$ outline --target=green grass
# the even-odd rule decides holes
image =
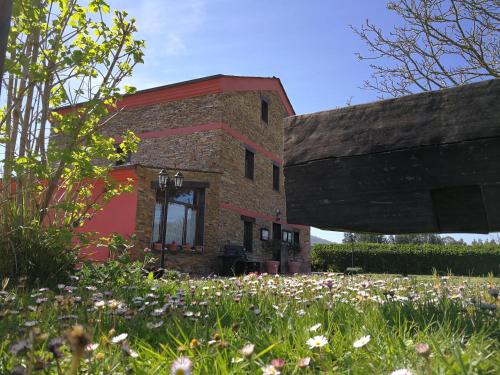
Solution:
[[[181,356],[191,358],[193,374],[261,374],[261,368],[280,358],[285,362],[281,374],[387,374],[404,367],[415,374],[496,374],[500,366],[500,330],[498,309],[490,310],[479,307],[480,303],[499,304],[487,292],[498,283],[498,279],[460,278],[401,278],[385,275],[315,275],[292,277],[252,276],[237,278],[154,280],[140,277],[137,267],[111,272],[105,266],[100,269],[84,270],[72,290],[68,287],[53,291],[10,288],[0,296],[0,374],[9,374],[16,365],[22,365],[28,374],[34,367],[44,368],[37,373],[67,373],[71,366],[72,354],[67,341],[61,348],[62,356],[56,361],[48,349],[49,341],[57,337],[64,338],[68,329],[77,323],[83,325],[93,343],[100,344],[93,351],[86,350],[79,364],[79,373],[100,374],[170,374],[172,361]],[[329,342],[321,348],[310,349],[306,341],[316,335],[324,336]],[[22,339],[32,343],[31,348],[14,353],[9,349]],[[414,348],[419,342],[430,345],[430,357],[419,355]],[[251,357],[244,357],[239,350],[248,342],[256,346]],[[372,339],[362,348],[353,348],[353,342],[368,334]],[[112,343],[113,337],[126,332],[129,336],[120,343]],[[310,357],[309,367],[299,368],[299,360]],[[125,341],[138,356],[126,354]],[[319,324],[315,333],[309,329]]]

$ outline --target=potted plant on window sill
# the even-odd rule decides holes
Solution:
[[[267,251],[272,253],[272,259],[265,261],[266,272],[269,274],[277,274],[279,269],[280,261],[275,259],[279,259],[281,248],[281,240],[276,240],[263,241],[263,248]]]
[[[299,243],[293,243],[295,244],[290,244],[288,248],[290,260],[288,262],[288,271],[293,274],[299,273],[300,271],[301,266],[301,262],[299,261],[298,256],[301,252],[301,248]]]

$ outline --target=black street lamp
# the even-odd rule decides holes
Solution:
[[[166,170],[162,169],[158,176],[159,189],[164,192],[164,198],[162,206],[161,223],[160,221],[161,245],[160,270],[164,270],[165,247],[166,235],[166,213],[168,201],[168,197],[169,189],[175,191],[181,188],[183,183],[184,178],[181,172],[179,171],[176,173],[173,179],[170,179]]]

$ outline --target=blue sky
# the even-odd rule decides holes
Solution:
[[[172,0],[122,1],[114,0],[109,3],[115,8],[125,9],[136,18],[140,37],[146,40],[147,46],[144,65],[137,67],[134,76],[127,83],[141,89],[216,74],[263,76],[275,76],[280,78],[297,113],[301,114],[345,106],[347,102],[357,104],[377,100],[377,93],[361,89],[363,80],[368,79],[370,74],[368,64],[357,60],[354,52],[365,52],[365,46],[349,25],[359,26],[368,19],[387,31],[399,20],[385,8],[385,0],[266,0]],[[321,231],[313,229],[312,234],[337,242],[341,241],[342,233]],[[475,235],[457,235],[468,241],[487,236]]]

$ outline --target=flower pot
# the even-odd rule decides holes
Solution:
[[[300,272],[301,262],[295,261],[288,261],[288,271],[293,274],[299,273]]]
[[[279,261],[269,260],[265,262],[266,270],[268,274],[277,274],[278,272],[279,267],[280,263]]]
[[[174,242],[171,243],[167,245],[167,249],[172,252],[177,252],[178,248],[178,245]]]
[[[158,242],[154,242],[156,243],[153,243],[153,249],[159,251],[161,251],[162,247],[162,243]]]
[[[182,244],[182,249],[185,251],[191,250],[193,246],[190,244],[184,244],[183,246]]]

